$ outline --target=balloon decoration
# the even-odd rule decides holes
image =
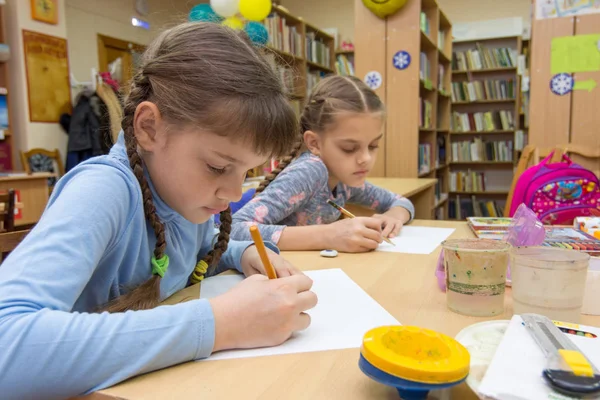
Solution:
[[[252,41],[254,43],[258,45],[265,46],[268,42],[268,32],[266,28],[262,23],[256,22],[251,21],[246,24],[245,29],[246,32]]]
[[[377,16],[382,19],[388,16],[395,14],[399,10],[406,4],[407,0],[389,0],[385,1],[377,0],[362,0],[364,5],[372,12]]]
[[[244,28],[244,24],[240,19],[235,16],[231,16],[233,17],[226,18],[222,23],[222,25],[226,26],[235,30],[241,30]]]
[[[250,21],[262,21],[268,16],[271,11],[272,4],[271,0],[239,0],[239,6],[240,12],[244,18]]]
[[[239,0],[210,0],[210,4],[213,10],[219,15],[225,18],[231,17],[235,15],[239,12]]]
[[[209,4],[198,4],[191,9],[189,15],[189,21],[202,22],[219,22],[223,19],[218,15],[217,15]]]
[[[208,22],[219,23],[223,25],[236,30],[240,30],[244,29],[254,44],[260,46],[265,46],[268,42],[269,38],[269,34],[262,22],[271,12],[272,4],[272,0],[210,0],[210,4],[198,4],[191,9],[189,15],[189,20],[197,22]]]

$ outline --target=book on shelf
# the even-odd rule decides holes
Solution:
[[[425,12],[421,12],[420,15],[420,28],[425,34],[429,35],[430,33],[430,22]]]
[[[438,33],[438,48],[443,51],[444,50],[444,46],[446,39],[446,31],[442,30],[439,30]]]
[[[326,76],[326,75],[327,74],[321,71],[309,71],[307,74],[306,80],[307,90],[307,95],[311,95],[310,94],[315,85],[322,79]]]
[[[516,86],[513,79],[503,79],[499,80],[481,80],[466,82],[452,82],[452,98],[453,102],[470,102],[486,100],[504,100],[515,99],[515,92]]]
[[[9,116],[7,102],[7,98],[6,94],[1,94],[0,97],[0,129],[4,130],[9,128]]]
[[[355,76],[353,61],[352,63],[346,55],[338,55],[336,59],[335,68],[336,66],[336,71],[338,75],[347,76]]]
[[[529,112],[530,92],[528,91],[525,92],[521,92],[521,96],[520,113],[525,116],[524,117],[524,127],[528,127],[529,125]]]
[[[438,135],[437,138],[437,158],[435,162],[436,166],[437,169],[441,166],[446,164],[446,137],[443,135]]]
[[[445,213],[443,208],[436,208],[435,211],[434,216],[436,220],[445,220]]]
[[[420,54],[420,62],[419,66],[420,70],[420,79],[425,82],[431,82],[431,64],[428,58],[426,53],[422,52]]]
[[[503,215],[504,201],[488,200],[480,200],[475,196],[456,195],[449,198],[449,217],[452,219],[462,220],[469,217],[498,217]]]
[[[419,114],[420,118],[419,123],[419,127],[423,129],[433,129],[432,118],[432,103],[427,100],[420,98],[419,107]]]
[[[521,151],[524,149],[525,143],[525,138],[524,131],[522,130],[517,130],[515,133],[515,144],[514,146],[516,151]]]
[[[477,70],[503,68],[516,67],[517,63],[517,55],[515,50],[506,47],[498,48],[489,48],[484,46],[480,43],[476,43],[476,48],[461,52],[459,51],[453,52],[452,66],[454,70],[462,71],[467,70]]]
[[[480,138],[475,138],[470,141],[459,141],[451,143],[452,153],[452,162],[513,162],[513,141],[484,141]]]
[[[0,171],[11,171],[12,167],[12,157],[11,146],[5,141],[0,141]]]
[[[421,174],[429,173],[431,170],[431,145],[427,143],[419,144],[418,167],[418,173]]]
[[[434,192],[435,202],[436,204],[448,198],[448,193],[445,193],[443,187],[444,189],[444,180],[443,176],[438,176],[437,178],[438,180],[434,188]]]
[[[277,57],[275,54],[266,52],[265,58],[270,65],[278,76],[284,87],[288,95],[296,95],[296,75],[293,69],[286,65],[276,61]]]
[[[439,64],[438,69],[438,90],[442,93],[446,92],[445,91],[444,84],[445,80],[445,76],[446,72],[444,66],[441,64]]]
[[[318,64],[327,68],[331,67],[330,66],[330,47],[324,43],[318,38],[314,32],[308,32],[306,35],[306,59],[311,62]]]
[[[466,171],[454,171],[449,173],[449,190],[452,192],[484,192],[486,189],[486,180],[485,173],[468,170]]]
[[[500,130],[512,130],[515,126],[513,112],[508,110],[503,110],[499,111],[494,111],[470,113],[465,113],[453,112],[451,120],[451,130],[457,132],[466,132],[475,131],[480,132]]]
[[[276,13],[272,13],[265,19],[263,23],[268,33],[268,45],[277,50],[302,57],[302,38],[300,32],[298,32],[295,26],[287,26],[285,19]]]

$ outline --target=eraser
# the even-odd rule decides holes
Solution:
[[[338,254],[339,253],[335,250],[324,250],[320,252],[320,256],[332,258],[337,256]]]

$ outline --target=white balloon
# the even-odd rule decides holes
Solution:
[[[239,0],[210,0],[210,5],[214,12],[219,15],[225,18],[233,16],[239,12]]]

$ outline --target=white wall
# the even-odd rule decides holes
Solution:
[[[321,28],[337,27],[340,34],[340,40],[352,40],[361,32],[354,32],[354,0],[281,0],[281,4],[288,9],[292,14],[301,16],[307,21]],[[439,5],[453,23],[514,17],[521,17],[528,21],[530,17],[530,0],[438,0]]]
[[[19,151],[37,147],[41,147],[50,149],[59,148],[63,155],[66,148],[67,136],[61,129],[59,123],[34,123],[30,122],[23,46],[22,31],[24,29],[63,38],[67,37],[64,2],[57,2],[59,14],[57,26],[31,20],[30,2],[22,0],[8,0],[5,6],[6,14],[7,28],[6,32],[11,50],[11,57],[9,62],[10,92],[10,122],[13,135],[13,162],[17,170],[20,166]]]

